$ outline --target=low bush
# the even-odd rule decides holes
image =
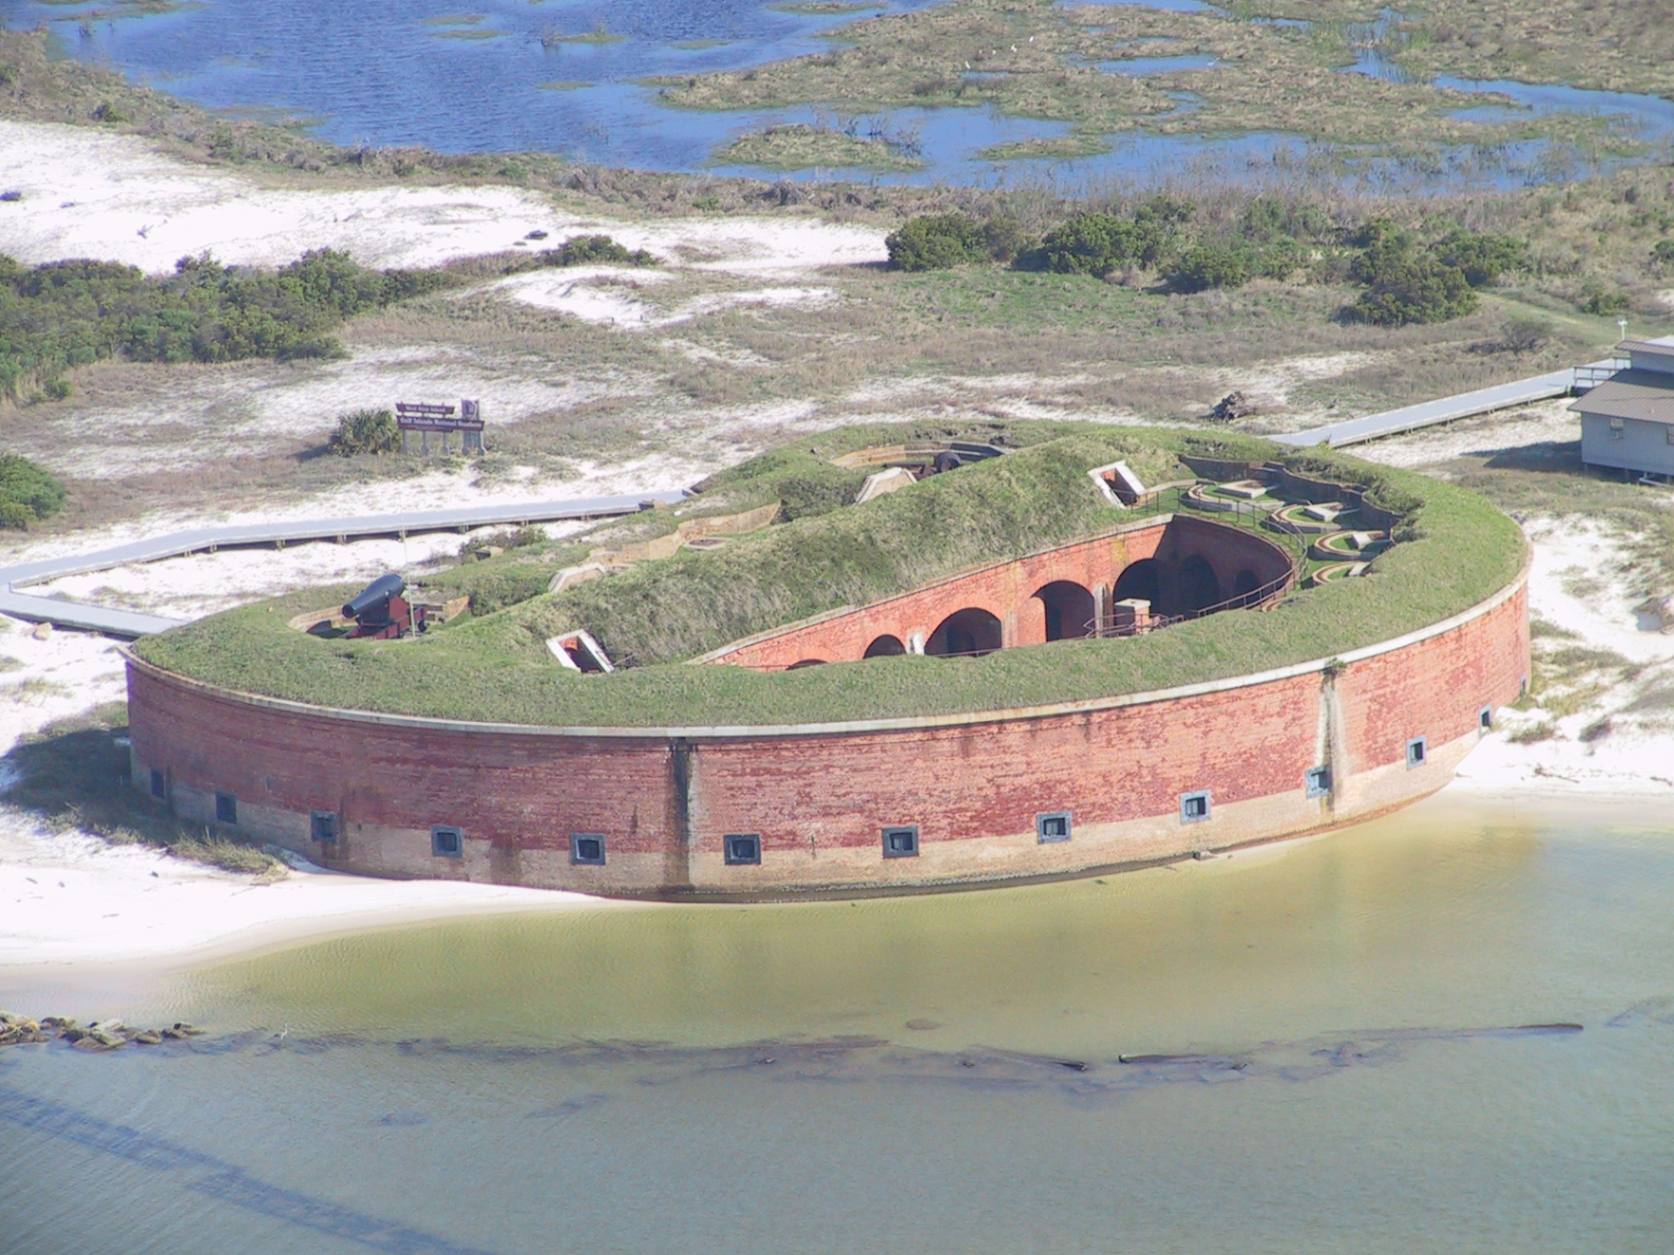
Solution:
[[[1169,275],[1170,285],[1180,292],[1195,292],[1213,289],[1231,289],[1241,287],[1251,279],[1254,272],[1252,257],[1247,250],[1229,245],[1199,244],[1185,250]]]
[[[1626,311],[1629,303],[1626,294],[1617,290],[1605,288],[1599,285],[1590,285],[1583,290],[1579,306],[1585,313],[1597,316],[1611,316]]]
[[[400,447],[400,432],[394,414],[388,409],[365,408],[345,413],[339,417],[336,430],[332,433],[328,446],[332,452],[344,457],[366,454],[380,455],[397,451]]]
[[[591,264],[649,266],[658,264],[658,259],[645,249],[631,250],[604,233],[572,237],[556,248],[543,250],[537,255],[540,265],[558,267]]]
[[[988,260],[990,253],[983,225],[968,215],[959,212],[915,217],[887,237],[885,242],[892,268],[905,271],[922,271],[942,269]]]
[[[1155,266],[1174,245],[1173,215],[1141,212],[1130,219],[1109,213],[1088,213],[1075,215],[1047,234],[1038,250],[1027,260],[1032,266],[1059,273],[1079,273],[1103,276],[1131,264]]]
[[[0,453],[0,529],[24,530],[56,513],[63,505],[66,493],[59,481],[42,467],[18,455]]]
[[[346,319],[440,287],[452,280],[438,271],[373,270],[360,267],[345,253],[321,248],[271,273],[223,266],[207,254],[180,259],[172,276],[153,277],[132,266],[93,260],[69,260],[28,267],[0,254],[0,398],[16,398],[25,386],[71,367],[110,357],[159,362],[225,362],[262,356],[282,359],[339,356],[343,349],[332,333]]]
[[[1529,249],[1526,241],[1516,237],[1458,230],[1443,238],[1437,246],[1436,256],[1442,264],[1459,269],[1474,289],[1498,283],[1505,273],[1526,268],[1529,261]]]

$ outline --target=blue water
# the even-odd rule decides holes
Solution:
[[[1217,65],[1218,58],[1210,54],[1185,54],[1171,56],[1139,57],[1105,60],[1090,63],[1107,72],[1139,77],[1206,69]]]
[[[1068,135],[1067,124],[1004,116],[988,108],[901,109],[857,119],[830,109],[802,108],[700,112],[665,107],[645,78],[735,69],[830,50],[840,26],[885,10],[902,13],[940,0],[898,0],[849,15],[783,13],[760,0],[476,0],[384,0],[207,0],[170,14],[82,22],[108,0],[69,5],[31,0],[0,0],[0,22],[17,28],[49,23],[64,54],[103,65],[195,103],[236,114],[302,120],[313,134],[339,144],[420,145],[444,152],[552,151],[577,162],[655,170],[771,174],[758,168],[714,165],[714,153],[743,133],[794,121],[885,134],[923,157],[922,170],[884,175],[852,170],[808,170],[788,176],[805,181],[836,176],[916,183],[1041,184],[1080,191],[1114,180],[1154,183],[1211,178],[1251,181],[1308,179],[1418,195],[1468,186],[1509,186],[1596,171],[1621,160],[1588,161],[1544,142],[1450,147],[1416,162],[1359,152],[1328,154],[1293,135],[1274,133],[1185,136],[1127,132],[1108,137],[1108,151],[1085,158],[992,162],[977,155],[991,145]],[[1440,85],[1507,97],[1458,110],[1461,119],[1497,125],[1566,110],[1618,115],[1623,133],[1654,141],[1674,137],[1674,101],[1564,87],[1443,79]],[[1379,46],[1399,16],[1388,10],[1355,35],[1359,56],[1349,72],[1399,77]],[[1097,62],[1110,73],[1145,75],[1210,69],[1212,58],[1192,53]],[[1221,13],[1203,0],[1105,0],[1184,12]],[[542,42],[542,34],[584,35],[597,29],[618,37],[606,42]],[[482,17],[471,23],[428,21],[463,13]],[[1190,93],[1175,93],[1181,112],[1197,106]]]

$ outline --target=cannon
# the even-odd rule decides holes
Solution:
[[[390,573],[377,578],[358,594],[342,606],[342,616],[356,625],[349,635],[354,638],[393,639],[426,631],[429,620],[424,606],[415,607],[405,598],[406,585],[400,574]]]

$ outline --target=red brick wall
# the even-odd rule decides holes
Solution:
[[[1037,644],[1046,641],[1045,607],[1033,594],[1050,582],[1071,581],[1090,591],[1111,588],[1128,565],[1158,556],[1174,565],[1193,553],[1208,559],[1229,598],[1238,571],[1255,570],[1262,584],[1282,576],[1289,568],[1289,558],[1279,546],[1249,531],[1186,515],[968,572],[914,591],[742,644],[718,656],[715,661],[772,669],[788,667],[809,659],[831,662],[860,660],[873,639],[890,634],[906,645],[915,633],[927,640],[945,617],[967,606],[986,610],[1000,620],[1006,646]]]
[[[222,790],[238,797],[241,813],[302,816],[325,809],[342,815],[343,839],[309,853],[342,868],[632,892],[724,887],[714,872],[726,833],[761,833],[765,850],[762,869],[724,869],[748,893],[748,873],[779,867],[777,886],[926,881],[957,861],[959,878],[993,878],[1122,861],[1112,850],[1141,856],[1230,844],[1336,823],[1422,795],[1445,782],[1453,759],[1428,772],[1404,772],[1406,741],[1424,735],[1433,754],[1472,743],[1480,708],[1513,702],[1529,669],[1526,598],[1521,587],[1501,604],[1449,631],[1348,664],[1332,678],[1318,671],[1194,695],[1097,710],[941,726],[780,736],[644,736],[521,735],[417,724],[373,724],[220,695],[130,662],[128,680],[136,787],[145,789],[148,768],[164,769],[182,799]],[[1321,762],[1329,721],[1336,721],[1338,783],[1346,810],[1303,801],[1303,774]],[[1037,812],[1072,811],[1076,832],[1108,833],[1105,846],[1034,846],[1032,835]],[[569,834],[580,830],[607,834],[613,880],[567,865]],[[429,862],[426,831],[433,824],[458,824],[473,846],[475,863]],[[917,823],[925,859],[883,861],[877,853],[881,826]],[[1179,796],[1198,788],[1212,791],[1216,823],[1177,828]],[[1149,823],[1143,843],[1119,844]],[[683,769],[692,783],[684,798],[677,782]]]

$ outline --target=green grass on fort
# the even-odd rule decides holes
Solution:
[[[474,721],[600,727],[751,725],[934,715],[1071,701],[1159,689],[1332,657],[1406,633],[1466,610],[1509,583],[1524,559],[1518,526],[1478,496],[1453,486],[1324,451],[1288,452],[1251,437],[1063,423],[976,425],[959,433],[1009,441],[1017,451],[858,506],[841,506],[862,474],[829,463],[841,451],[957,431],[924,425],[856,427],[807,438],[712,477],[694,502],[610,523],[547,549],[520,549],[425,580],[432,589],[478,595],[471,617],[415,641],[317,640],[286,625],[301,610],[330,606],[355,589],[339,585],[243,607],[138,642],[137,653],[158,666],[238,690],[324,705]],[[1103,502],[1086,477],[1090,467],[1123,457],[1150,484],[1187,476],[1180,452],[1258,459],[1273,457],[1374,486],[1379,500],[1405,511],[1401,542],[1381,556],[1368,577],[1297,593],[1273,611],[1225,613],[1135,639],[1071,641],[957,661],[911,656],[772,673],[686,661],[724,643],[831,610],[865,603],[986,562],[1017,556],[1112,528],[1134,517]],[[794,502],[790,520],[708,551],[687,551],[551,595],[543,591],[553,571],[589,550],[665,531],[692,514],[731,512],[776,499]],[[543,642],[575,627],[588,629],[616,660],[636,663],[611,676],[583,676],[556,667]]]

